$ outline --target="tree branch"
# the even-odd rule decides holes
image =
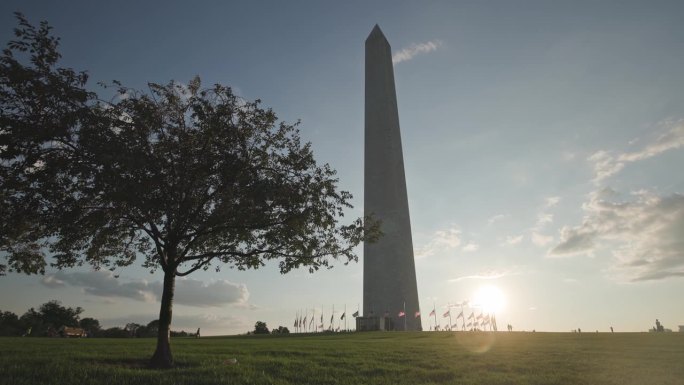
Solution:
[[[212,257],[196,264],[191,268],[187,271],[182,273],[177,271],[179,270],[176,267],[176,276],[186,276],[199,269],[210,263],[213,258],[214,257]]]

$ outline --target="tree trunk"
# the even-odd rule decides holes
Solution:
[[[154,368],[170,368],[173,364],[173,360],[170,345],[170,326],[172,318],[172,309],[175,284],[175,269],[170,269],[169,271],[165,271],[162,297],[161,302],[161,306],[159,316],[159,326],[156,351],[151,359],[150,366]]]

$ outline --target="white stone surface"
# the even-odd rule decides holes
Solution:
[[[397,315],[406,308],[406,330],[422,330],[420,317],[413,317],[419,308],[408,202],[392,60],[391,47],[377,24],[365,42],[365,150],[364,203],[365,215],[372,215],[382,222],[381,227],[384,235],[377,243],[364,243],[364,273],[363,306],[364,316],[382,316],[388,311],[396,330],[404,330],[404,320]]]

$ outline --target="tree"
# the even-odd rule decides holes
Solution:
[[[164,85],[150,84],[147,91],[132,90],[114,82],[120,97],[105,102],[86,89],[87,73],[58,67],[58,42],[44,21],[36,28],[18,13],[17,40],[10,42],[0,61],[0,210],[6,218],[0,225],[0,252],[4,251],[6,262],[0,269],[28,273],[44,273],[48,256],[52,258],[51,267],[66,268],[87,263],[97,269],[128,266],[141,257],[143,267],[163,272],[163,290],[161,298],[157,346],[150,365],[169,368],[173,363],[169,339],[176,277],[224,265],[242,270],[264,266],[266,260],[277,260],[281,274],[305,265],[312,272],[340,258],[345,264],[358,259],[353,250],[362,240],[373,240],[379,235],[378,224],[357,219],[346,225],[338,224],[352,197],[350,193],[338,190],[335,172],[327,165],[319,166],[314,159],[310,144],[301,142],[296,124],[279,123],[273,110],[261,108],[259,100],[250,103],[234,95],[229,87],[217,85],[205,90],[197,77],[186,86],[174,82]]]
[[[139,332],[141,328],[144,328],[144,326],[136,323],[127,323],[124,329],[128,332],[130,337],[137,337]]]
[[[79,316],[83,311],[81,307],[73,308],[69,308],[62,306],[60,301],[52,300],[40,306],[38,310],[31,308],[19,318],[21,323],[27,330],[31,330],[31,335],[38,336],[42,336],[47,334],[48,329],[56,330],[63,326],[77,326],[79,321]]]
[[[92,318],[88,317],[80,320],[79,322],[79,326],[86,331],[89,337],[97,336],[101,330],[101,326],[99,320]]]
[[[44,324],[50,327],[50,326],[56,329],[63,326],[76,327],[79,325],[79,320],[80,314],[84,311],[81,307],[71,308],[62,306],[60,301],[52,300],[40,306],[39,312]]]
[[[107,338],[125,338],[130,337],[130,336],[129,332],[124,329],[120,327],[114,327],[103,330],[102,329],[101,336]]]
[[[271,332],[271,334],[288,334],[290,333],[288,328],[283,326],[279,326],[276,330],[275,327]]]
[[[57,330],[63,326],[75,327],[79,325],[79,317],[83,310],[81,307],[72,308],[62,306],[60,301],[52,300],[40,306],[37,312],[33,307],[21,316],[20,321],[25,327],[31,329],[31,335],[35,335],[42,336],[47,334],[48,329]]]
[[[20,322],[26,330],[26,336],[35,335],[44,335],[49,327],[45,326],[41,316],[34,308],[30,308],[28,311],[23,314],[20,318]]]
[[[17,315],[9,311],[0,311],[0,336],[20,336],[25,330]]]
[[[148,337],[152,337],[158,335],[159,331],[159,320],[153,320],[146,325],[146,334],[140,336]]]
[[[258,321],[255,323],[255,327],[253,333],[256,334],[268,334],[270,333],[266,323],[262,321]]]

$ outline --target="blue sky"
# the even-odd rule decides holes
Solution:
[[[147,82],[187,81],[199,74],[206,85],[220,83],[232,86],[246,99],[260,99],[286,121],[301,119],[302,137],[312,142],[317,159],[337,168],[341,187],[356,195],[350,219],[363,214],[363,42],[376,23],[380,25],[395,53],[395,72],[419,294],[425,329],[433,322],[427,316],[435,302],[439,314],[450,304],[473,299],[480,286],[493,285],[503,293],[506,303],[497,316],[500,326],[510,322],[516,330],[592,330],[644,331],[659,318],[667,328],[684,324],[684,310],[679,300],[684,284],[684,179],[678,167],[684,163],[684,5],[680,2],[419,1],[277,2],[94,2],[4,1],[0,6],[0,40],[7,43],[15,23],[11,12],[21,10],[34,22],[48,20],[62,40],[63,65],[89,71],[92,83],[116,79],[131,87],[143,88]],[[353,312],[362,299],[362,255],[359,263],[313,274],[298,270],[282,277],[274,266],[247,272],[195,273],[179,285],[173,328],[191,330],[201,326],[206,334],[232,334],[250,330],[256,320],[291,327],[297,310],[323,311],[328,321],[334,304],[338,320],[345,305]],[[21,313],[54,298],[82,308],[108,326],[156,319],[161,276],[131,266],[119,272],[119,278],[83,269],[49,273],[46,277],[11,275],[0,278],[0,299],[0,309]]]

